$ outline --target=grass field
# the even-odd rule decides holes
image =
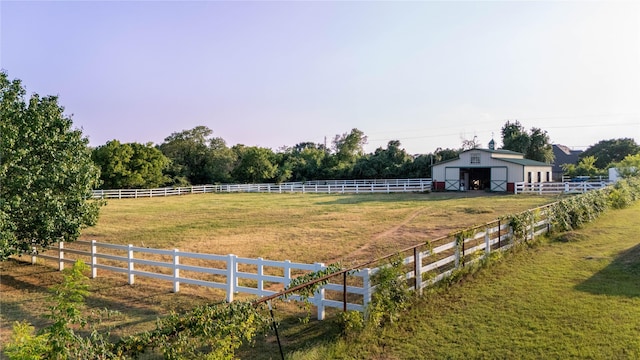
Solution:
[[[517,212],[556,200],[548,197],[501,195],[469,192],[470,193],[343,195],[286,194],[207,194],[176,197],[112,200],[103,208],[97,226],[85,230],[81,238],[104,242],[222,254],[233,253],[240,256],[313,263],[341,261],[347,265],[368,260],[404,247],[428,240],[461,228],[490,221],[500,216]],[[130,334],[153,327],[156,318],[172,311],[185,311],[197,305],[223,299],[220,290],[184,285],[178,294],[170,293],[170,284],[140,277],[133,286],[127,285],[125,275],[101,273],[100,277],[91,281],[91,296],[86,300],[91,309],[107,308],[123,313],[108,323],[119,325],[111,332],[117,335]],[[52,263],[32,266],[20,261],[0,262],[0,343],[5,343],[13,321],[26,319],[38,327],[47,324],[41,315],[47,312],[47,288],[61,281],[61,276]]]
[[[289,359],[473,359],[484,358],[513,359],[640,359],[640,229],[640,202],[631,208],[608,212],[602,218],[580,230],[564,234],[531,248],[518,251],[446,290],[433,293],[419,299],[401,321],[379,333],[369,332],[348,342],[341,340],[318,343],[305,350],[290,350]]]
[[[555,200],[548,197],[501,195],[469,192],[461,194],[442,193],[438,194],[371,194],[349,195],[283,194],[209,194],[176,197],[112,200],[102,210],[98,225],[84,231],[81,238],[113,243],[219,254],[234,254],[246,257],[262,257],[273,260],[289,260],[300,262],[362,261],[431,239],[461,228],[490,221],[500,216],[522,211]]]

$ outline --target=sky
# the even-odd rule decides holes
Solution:
[[[501,145],[500,130],[506,121],[519,121],[527,130],[536,127],[548,132],[551,142],[582,150],[602,140],[631,137],[640,144],[640,2],[552,2],[308,1],[0,1],[0,66],[11,79],[21,79],[28,94],[54,95],[94,147],[113,141],[161,144],[170,134],[204,124],[231,146],[240,144],[278,149],[306,141],[331,144],[335,136],[358,128],[368,137],[367,153],[396,139],[411,154],[429,153],[438,148],[459,148],[464,140],[476,139],[484,148],[492,137]]]

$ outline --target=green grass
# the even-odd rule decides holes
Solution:
[[[102,209],[98,225],[84,231],[81,238],[114,243],[220,254],[234,254],[246,257],[262,257],[274,260],[289,260],[300,262],[362,261],[431,239],[461,228],[493,220],[499,216],[517,212],[553,201],[551,197],[500,195],[481,193],[449,194],[409,194],[323,195],[307,194],[207,194],[176,197],[112,200]]]
[[[295,262],[342,262],[347,265],[358,263],[431,239],[461,228],[490,221],[498,217],[554,201],[551,197],[501,195],[469,192],[468,193],[343,195],[285,194],[201,194],[175,197],[111,200],[102,208],[97,226],[84,230],[81,238],[113,243],[219,254],[233,253],[245,257],[262,257],[273,260],[289,259]],[[90,309],[106,308],[121,311],[122,315],[109,323],[117,326],[111,332],[116,335],[132,334],[153,328],[156,319],[172,311],[185,311],[198,305],[222,300],[225,296],[221,290],[183,284],[178,294],[171,293],[171,283],[137,276],[133,287],[127,284],[125,275],[101,270],[97,279],[91,281],[91,294],[86,301]],[[62,280],[54,262],[41,263],[35,266],[12,260],[0,263],[0,343],[5,343],[13,321],[27,319],[39,328],[48,324],[41,316],[47,312],[47,288]],[[282,333],[297,341],[289,341],[295,348],[335,333],[335,328],[327,327],[328,322],[315,322],[304,328],[294,317],[281,320],[289,325]],[[281,317],[292,312],[288,310],[276,314]]]
[[[609,212],[595,222],[579,230],[542,243],[532,248],[520,249],[447,289],[435,291],[419,299],[401,321],[381,331],[369,331],[348,341],[323,339],[305,349],[290,349],[288,359],[319,359],[332,358],[355,359],[469,359],[488,358],[511,359],[631,359],[640,358],[640,252],[639,225],[640,202],[628,209]]]

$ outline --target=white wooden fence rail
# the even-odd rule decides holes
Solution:
[[[593,182],[568,182],[558,183],[554,182],[540,183],[533,183],[519,182],[515,184],[515,194],[525,193],[534,194],[559,194],[563,193],[568,194],[573,194],[584,193],[588,191],[600,189],[611,184],[609,181],[595,181]]]
[[[33,264],[39,258],[57,261],[61,271],[66,263],[73,263],[80,258],[91,267],[91,276],[96,279],[99,269],[127,274],[128,284],[134,284],[136,276],[149,277],[173,283],[173,292],[179,292],[181,283],[221,289],[225,291],[227,301],[234,301],[234,294],[241,293],[262,296],[272,295],[290,284],[292,277],[326,268],[323,263],[306,264],[288,261],[273,261],[260,258],[254,259],[239,257],[235,255],[218,255],[148,248],[129,245],[117,245],[93,241],[77,241],[69,244],[74,248],[66,248],[63,242],[43,253],[33,252],[32,259]],[[406,272],[406,279],[415,285],[411,288],[422,293],[423,288],[441,280],[450,275],[455,270],[488,256],[491,251],[504,251],[514,245],[513,232],[509,224],[496,221],[476,231],[474,235],[460,244],[450,236],[434,240],[435,247],[420,251],[415,248],[413,255],[404,257],[403,263],[412,270]],[[348,298],[347,309],[351,310],[364,311],[375,288],[371,283],[371,278],[379,269],[364,268],[350,273],[346,297],[341,279],[336,279],[321,288],[309,301],[317,308],[318,320],[324,319],[326,307],[343,308],[344,304],[341,299]],[[548,231],[550,224],[545,210],[541,210],[541,220],[526,226],[526,238],[531,239]],[[190,259],[204,260],[216,263],[215,267],[192,265]],[[202,274],[196,277],[185,276],[183,272]],[[299,296],[292,296],[292,300],[299,300]],[[58,253],[49,255],[51,250]]]
[[[342,194],[351,193],[383,193],[406,192],[419,192],[430,191],[432,186],[432,180],[424,177],[414,179],[389,179],[355,180],[324,180],[303,182],[252,184],[236,184],[206,185],[174,188],[136,189],[94,190],[92,197],[98,199],[115,199],[171,196],[193,194],[219,192],[253,192],[276,193],[321,193],[325,194],[338,193]]]

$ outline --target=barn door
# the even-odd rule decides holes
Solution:
[[[491,183],[490,187],[491,191],[502,192],[507,192],[507,167],[497,167],[495,168],[491,168]]]
[[[460,189],[460,168],[445,168],[445,190],[459,191]]]

